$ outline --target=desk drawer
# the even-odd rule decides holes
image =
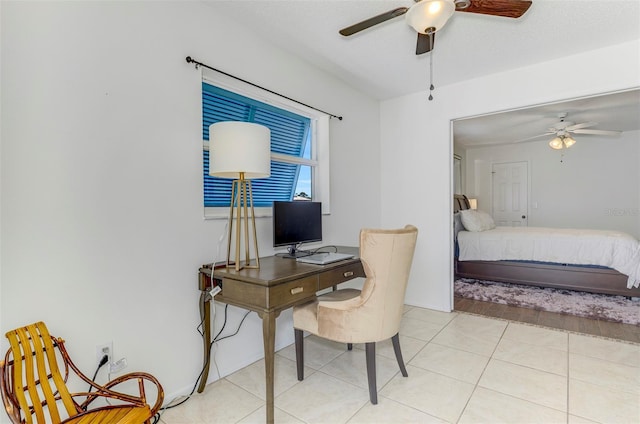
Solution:
[[[318,276],[311,276],[303,279],[275,286],[272,288],[269,299],[269,307],[279,307],[294,304],[306,298],[313,299],[315,296],[317,290]]]
[[[319,276],[319,285],[318,289],[321,290],[350,280],[359,277],[366,277],[361,263],[357,262],[343,266],[321,274]]]
[[[311,276],[302,279],[272,286],[271,287],[260,285],[245,283],[230,279],[224,279],[223,284],[222,297],[238,306],[251,307],[258,309],[269,309],[286,307],[299,302],[306,298],[313,299],[317,290],[318,276]]]

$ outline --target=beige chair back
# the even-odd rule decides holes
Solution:
[[[319,335],[336,341],[351,343],[375,342],[388,339],[398,333],[403,311],[405,294],[416,243],[418,229],[409,225],[402,229],[391,230],[377,229],[363,229],[360,233],[360,256],[367,277],[359,296],[338,302],[320,300],[317,313]],[[304,324],[299,327],[305,328]]]

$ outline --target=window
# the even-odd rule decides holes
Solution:
[[[203,181],[203,198],[205,210],[205,217],[219,217],[226,216],[231,194],[231,180],[209,176],[209,126],[214,123],[224,121],[241,121],[252,122],[267,126],[271,131],[271,177],[264,179],[257,179],[252,181],[253,198],[257,216],[270,214],[271,206],[274,200],[313,199],[327,204],[323,211],[328,214],[328,202],[323,200],[321,194],[329,191],[322,189],[323,181],[328,181],[328,157],[323,161],[318,161],[318,150],[328,152],[328,124],[325,129],[319,123],[323,120],[316,114],[310,113],[285,104],[258,100],[252,94],[251,97],[203,81],[202,86]],[[320,179],[320,173],[327,175]],[[318,143],[327,145],[322,148]],[[329,117],[323,117],[327,122]],[[323,144],[319,140],[326,140]]]

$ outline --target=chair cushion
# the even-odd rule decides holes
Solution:
[[[301,305],[294,306],[293,311],[293,325],[295,329],[306,331],[313,334],[318,334],[318,328],[317,313],[318,303],[317,299]]]
[[[339,289],[341,290],[332,291],[322,295],[318,297],[318,301],[338,301],[347,300],[356,297],[360,295],[361,291],[356,289]]]
[[[320,296],[313,301],[294,307],[293,317],[294,319],[294,328],[300,329],[314,334],[318,334],[318,323],[317,316],[318,306],[320,301],[326,302],[347,300],[356,297],[360,295],[360,290],[354,289],[341,289],[335,291],[329,292]]]

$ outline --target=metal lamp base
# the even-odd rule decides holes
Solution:
[[[233,268],[237,271],[244,268],[259,269],[259,258],[252,193],[251,181],[244,179],[244,173],[241,173],[239,179],[233,180],[229,215],[227,256],[226,265],[227,268]],[[250,245],[253,244],[255,255],[255,264],[251,265]],[[241,245],[244,245],[244,264],[240,261]],[[235,256],[232,257],[232,240],[235,240]],[[251,244],[251,234],[253,239]]]

